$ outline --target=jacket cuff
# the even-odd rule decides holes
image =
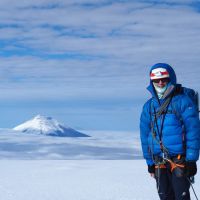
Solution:
[[[187,149],[186,156],[186,161],[197,161],[199,158],[199,150],[193,149]]]

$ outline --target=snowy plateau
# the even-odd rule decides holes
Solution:
[[[84,130],[83,133],[91,137],[61,137],[47,136],[49,132],[38,132],[22,131],[31,127],[35,129],[38,125],[32,124],[26,127],[27,123],[19,130],[20,126],[16,129],[0,129],[0,200],[159,200],[156,190],[155,180],[149,176],[145,162],[142,158],[139,136],[139,132],[117,131],[96,131]],[[199,197],[200,194],[200,175],[197,174],[194,186],[196,192]],[[191,200],[195,199],[191,189]]]

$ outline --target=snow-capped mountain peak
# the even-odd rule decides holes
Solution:
[[[46,117],[41,115],[38,115],[33,118],[34,119],[29,120],[26,122],[14,128],[14,130],[17,130],[28,129],[26,128],[30,129],[30,128],[32,129],[39,130],[43,132],[46,132],[60,130],[62,132],[63,130],[61,129],[59,124],[57,120],[55,120],[50,117]]]
[[[75,130],[69,127],[65,127],[65,126],[61,124],[56,120],[51,117],[47,117],[40,115],[38,115],[33,118],[34,119],[29,120],[22,124],[15,127],[14,130],[19,131],[21,131],[27,133],[34,133],[47,135],[69,137],[85,137],[88,136]]]

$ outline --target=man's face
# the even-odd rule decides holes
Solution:
[[[169,78],[161,78],[163,79],[158,79],[152,80],[155,87],[156,86],[162,88],[166,86],[168,84],[169,80]]]

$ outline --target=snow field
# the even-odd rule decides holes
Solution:
[[[154,180],[147,176],[144,161],[112,160],[67,160],[63,161],[59,160],[38,161],[8,160],[1,160],[0,167],[0,199],[9,200],[67,200],[65,199],[74,200],[122,200],[157,199],[156,190],[154,186]]]
[[[148,175],[145,160],[33,160],[35,161],[27,160],[0,160],[0,199],[7,200],[69,200],[144,200],[159,200],[155,185],[155,180]],[[198,173],[196,177],[196,182],[194,186],[198,196],[200,195],[200,177]],[[193,193],[191,192],[192,199],[195,199]]]

